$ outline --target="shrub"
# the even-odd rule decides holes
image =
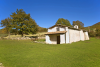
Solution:
[[[100,36],[100,30],[97,29],[96,32],[96,36]]]
[[[96,32],[92,31],[90,31],[89,34],[90,37],[95,37],[96,36]]]

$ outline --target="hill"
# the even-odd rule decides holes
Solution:
[[[89,31],[90,29],[90,31],[97,30],[97,29],[100,30],[100,22],[97,23],[91,26],[85,27],[86,28],[84,29]]]
[[[91,26],[91,28],[93,28],[100,29],[100,22],[97,23]]]

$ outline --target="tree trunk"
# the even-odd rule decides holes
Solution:
[[[23,36],[23,30],[22,32],[22,38]]]

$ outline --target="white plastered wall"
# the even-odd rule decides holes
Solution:
[[[80,30],[80,40],[83,41],[84,41],[85,38],[83,30]]]
[[[69,43],[80,41],[80,31],[71,29],[69,29]]]
[[[57,27],[55,27],[51,29],[48,29],[48,32],[56,32],[57,31]]]
[[[51,44],[57,44],[57,35],[49,35],[50,37]]]
[[[60,44],[64,44],[65,42],[65,34],[60,34]]]
[[[46,35],[46,43],[48,44],[52,44],[50,40],[50,39],[49,35]]]
[[[48,32],[56,32],[58,27],[55,27],[51,29],[48,29]],[[59,27],[60,32],[61,31],[65,31],[65,28],[63,27]]]
[[[57,44],[57,36],[60,36],[60,42],[61,44],[65,43],[65,34],[60,34],[62,35],[58,34],[53,35],[55,34],[51,35],[46,35],[46,43],[51,44]],[[48,32],[56,32],[58,27],[58,26],[51,29],[48,29]],[[63,27],[59,27],[59,31],[65,31],[65,28]]]
[[[65,31],[65,28],[64,27],[60,27],[60,31]]]
[[[57,44],[57,35],[46,35],[46,43],[49,44]]]
[[[89,37],[88,32],[84,32],[85,38],[85,40],[89,40]]]
[[[70,43],[69,40],[69,31],[68,27],[65,27],[67,32],[65,33],[66,37],[66,43]]]

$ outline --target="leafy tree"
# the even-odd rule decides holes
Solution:
[[[84,23],[81,23],[83,22],[76,20],[78,21],[73,21],[73,25],[72,23],[73,27],[74,25],[78,25],[79,28],[83,29],[84,27]]]
[[[17,8],[17,11],[13,13],[11,14],[13,15],[10,15],[12,19],[13,25],[13,29],[14,29],[21,33],[22,37],[24,35],[22,34],[35,33],[38,31],[38,26],[35,21],[36,20],[33,20],[30,16],[30,14],[26,14],[24,10],[23,12],[23,9],[19,9],[19,11]]]
[[[10,37],[10,32],[12,28],[12,23],[11,18],[7,18],[3,20],[1,20],[1,25],[3,28],[4,26],[6,30],[9,35],[9,39]]]
[[[65,25],[68,26],[72,26],[68,20],[67,19],[59,18],[56,23],[57,24]]]

